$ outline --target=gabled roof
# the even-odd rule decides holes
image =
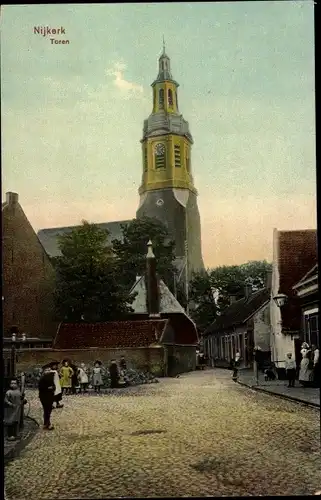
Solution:
[[[277,262],[280,280],[279,288],[279,292],[287,295],[289,299],[286,305],[282,307],[282,329],[286,331],[299,331],[301,327],[301,312],[298,298],[293,287],[317,262],[317,230],[300,230],[296,231],[278,231],[278,262]]]
[[[50,257],[55,257],[61,255],[58,245],[58,236],[70,233],[75,229],[82,226],[76,225],[78,226],[73,226],[53,228],[42,229],[38,231],[38,237],[43,246]],[[100,223],[94,224],[100,229],[106,230],[110,233],[106,241],[106,245],[110,245],[113,239],[122,240],[123,235],[121,225],[127,225],[132,221],[126,220],[124,221],[116,221],[112,222]]]
[[[184,309],[177,300],[162,280],[159,280],[160,306],[160,313],[185,313]],[[130,294],[135,293],[137,294],[131,306],[135,313],[143,314],[147,314],[146,290],[145,277],[138,277],[135,283],[130,292]]]
[[[199,340],[196,325],[185,313],[161,313],[161,319],[168,320],[168,325],[161,339],[162,344],[186,345],[193,346],[197,345]],[[148,320],[148,314],[131,313],[127,316],[134,321]]]
[[[222,332],[231,328],[245,323],[249,319],[265,305],[270,301],[270,289],[264,288],[255,292],[254,292],[247,298],[243,298],[233,303],[219,316],[216,319],[205,331],[203,335],[218,332],[216,333]]]
[[[68,349],[99,348],[115,348],[148,347],[159,342],[168,324],[168,320],[161,319],[160,320],[125,321],[97,323],[92,324],[88,323],[62,323],[59,328],[53,345],[54,349]]]

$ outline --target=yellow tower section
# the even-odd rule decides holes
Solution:
[[[187,189],[197,194],[194,184],[191,168],[191,149],[193,142],[188,123],[179,112],[178,103],[178,83],[172,78],[169,57],[165,54],[165,47],[159,61],[159,72],[157,78],[152,84],[153,92],[153,107],[151,115],[144,123],[143,139],[141,139],[143,168],[142,183],[139,189],[140,195],[148,191],[166,188],[174,188]]]

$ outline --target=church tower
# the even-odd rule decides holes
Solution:
[[[183,281],[189,280],[193,271],[196,272],[204,269],[201,248],[201,236],[200,217],[197,202],[197,191],[194,185],[191,163],[191,153],[193,142],[188,123],[179,112],[178,101],[178,89],[179,85],[172,77],[170,60],[165,51],[165,44],[163,44],[163,52],[159,59],[159,70],[157,78],[151,85],[153,90],[153,109],[148,119],[144,121],[142,145],[143,172],[141,185],[139,189],[140,203],[137,212],[137,218],[145,216],[158,218],[166,225],[172,238],[175,242],[177,266],[182,273]]]

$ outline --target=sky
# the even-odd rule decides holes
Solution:
[[[252,260],[272,259],[273,227],[283,230],[316,228],[316,200],[314,26],[313,1],[194,3],[15,5],[1,7],[2,197],[8,191],[17,192],[23,209],[35,230],[79,224],[83,218],[91,222],[134,219],[139,201],[138,191],[142,174],[141,144],[143,121],[152,111],[152,83],[156,76],[164,36],[174,79],[179,82],[179,105],[193,136],[192,167],[201,218],[203,256],[206,267],[238,264]],[[33,31],[38,25],[64,29],[64,34],[44,36]],[[50,37],[69,40],[69,44],[51,44]]]

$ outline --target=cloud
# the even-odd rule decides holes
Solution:
[[[110,76],[114,76],[113,84],[114,84],[116,88],[122,92],[123,96],[128,98],[133,95],[142,95],[144,92],[144,87],[136,83],[128,81],[124,78],[123,74],[126,69],[126,64],[121,61],[114,63],[112,68],[105,73]]]

